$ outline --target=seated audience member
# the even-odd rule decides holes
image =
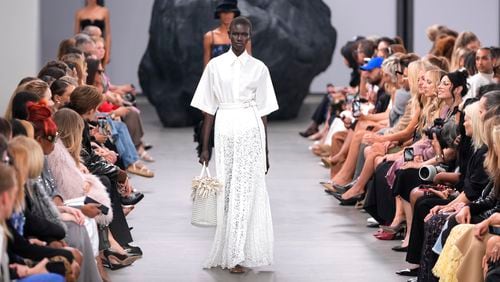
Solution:
[[[433,53],[435,48],[436,42],[438,39],[447,36],[451,36],[456,38],[459,34],[457,32],[448,28],[447,26],[435,24],[428,27],[426,31],[426,34],[428,38],[432,43],[433,44],[431,50],[427,53],[431,54]]]
[[[478,38],[473,32],[468,31],[464,31],[459,34],[458,35],[456,39],[454,49],[462,48],[466,48],[471,50],[476,51],[481,47],[481,44]]]
[[[144,197],[141,193],[133,193],[129,192],[131,199],[120,196],[118,188],[123,186],[125,190],[130,190],[127,174],[116,166],[109,163],[95,152],[91,144],[88,121],[94,119],[95,114],[102,101],[102,96],[96,88],[91,86],[80,86],[75,89],[71,95],[68,107],[76,112],[83,118],[84,126],[81,150],[80,156],[83,163],[89,172],[97,176],[106,187],[111,199],[113,214],[113,220],[109,226],[111,233],[118,243],[113,249],[116,250],[121,246],[129,253],[133,254],[142,253],[140,249],[129,245],[133,240],[121,206],[123,202],[133,202],[134,205]]]
[[[489,84],[494,83],[494,79],[493,64],[494,59],[492,56],[491,49],[484,47],[477,50],[475,58],[475,64],[477,69],[477,73],[470,76],[468,82],[470,85],[470,89],[465,98],[466,99],[476,97],[478,92],[479,87]]]
[[[0,203],[2,203],[0,206],[0,278],[4,281],[11,281],[11,279],[21,279],[29,277],[34,281],[55,281],[53,282],[66,281],[62,275],[52,273],[48,273],[46,266],[49,260],[45,258],[32,267],[29,267],[23,264],[14,263],[10,263],[4,243],[8,240],[5,220],[10,217],[14,208],[14,200],[18,190],[15,169],[10,165],[10,161],[5,153],[6,153],[7,145],[6,139],[0,134],[0,153],[2,157],[0,164]]]
[[[89,35],[83,33],[79,33],[74,36],[75,41],[75,47],[85,53],[85,57],[94,56],[96,53],[95,43],[94,42]]]
[[[74,38],[69,38],[61,41],[59,44],[57,55],[57,59],[60,60],[62,60],[63,55],[67,54],[71,51],[69,50],[76,47],[75,46],[76,42]]]
[[[52,94],[52,99],[54,103],[53,109],[56,111],[63,107],[67,106],[70,100],[70,96],[74,89],[76,88],[77,84],[76,80],[69,76],[65,76],[56,80],[52,83],[50,87]]]
[[[101,279],[97,270],[96,261],[96,256],[98,256],[98,249],[99,241],[97,227],[94,220],[88,218],[95,218],[97,208],[92,206],[92,204],[84,205],[81,210],[64,205],[64,201],[82,196],[82,194],[78,194],[74,197],[67,197],[67,194],[61,193],[70,189],[69,184],[74,179],[70,174],[58,169],[57,172],[64,175],[64,181],[57,184],[64,184],[64,189],[59,189],[56,184],[57,182],[53,175],[46,158],[45,158],[42,173],[37,179],[32,179],[32,192],[29,194],[34,196],[31,204],[32,208],[38,215],[52,215],[55,213],[51,210],[57,209],[62,220],[65,236],[59,240],[65,239],[63,243],[76,248],[82,252],[84,262],[81,268],[81,274],[80,279],[83,281],[98,281]],[[33,125],[35,129],[35,139],[40,145],[43,151],[46,156],[53,152],[60,133],[51,117],[51,112],[49,108],[42,103],[33,103],[28,106],[29,113],[29,120]],[[104,186],[101,183],[99,187],[92,186],[88,193],[94,199],[100,199],[100,203],[104,205],[110,206],[109,199]],[[49,222],[41,226],[40,224],[32,226],[31,230],[32,234],[45,230],[46,232],[42,235],[49,238],[46,242],[50,242],[54,233],[49,230],[48,226],[53,226],[53,223]],[[59,222],[58,220],[54,220],[54,216],[48,216],[48,219],[56,223],[56,228]],[[26,234],[29,235],[30,231],[25,227]],[[70,163],[61,161],[61,165]],[[99,183],[96,179],[92,184]],[[101,194],[96,192],[100,188]],[[81,185],[82,191],[85,185]],[[108,222],[112,219],[108,216]],[[92,233],[92,239],[88,236]],[[98,220],[101,218],[97,216]]]
[[[497,115],[485,121],[485,129],[490,129],[486,134],[487,145],[491,148],[486,155],[485,165],[491,179],[489,190],[482,194],[488,195],[460,208],[458,214],[451,216],[436,243],[433,250],[440,252],[440,256],[432,272],[442,279],[447,279],[463,281],[482,281],[491,269],[490,276],[499,275],[495,271],[497,259],[497,251],[494,247],[498,241],[498,231],[492,234],[488,231],[490,226],[500,225],[500,207],[498,185],[499,176],[498,158],[500,151],[496,145],[500,140],[500,120]],[[441,252],[440,245],[445,245]],[[477,224],[475,226],[469,223]]]
[[[100,28],[96,26],[91,25],[87,25],[82,31],[83,34],[86,34],[91,37],[98,37],[102,38],[102,32]]]
[[[139,161],[139,158],[151,162],[155,160],[146,152],[142,139],[144,132],[141,119],[137,108],[130,106],[126,106],[120,98],[118,101],[113,101],[120,104],[113,104],[106,101],[99,107],[99,112],[108,114],[110,118],[105,118],[111,128],[112,134],[111,138],[121,156],[124,168],[131,173],[146,177],[153,177],[155,174]],[[100,62],[93,59],[88,59],[88,71],[89,75],[87,79],[87,84],[95,86],[102,93],[104,93],[103,98],[109,98],[111,95],[115,98],[120,97],[106,91],[106,85],[101,84],[101,75],[99,71]]]
[[[16,195],[15,207],[15,211],[8,220],[7,225],[8,229],[12,236],[8,241],[8,245],[9,261],[24,264],[21,258],[29,259],[35,261],[40,261],[46,258],[50,259],[60,257],[64,263],[51,262],[47,263],[46,267],[49,271],[61,274],[66,276],[70,279],[75,279],[78,275],[80,268],[72,250],[48,247],[36,238],[28,240],[24,235],[25,218],[23,215],[25,208],[25,197],[24,188],[29,179],[39,175],[43,166],[43,153],[39,145],[32,139],[22,136],[17,136],[9,142],[8,151],[13,160],[17,173],[18,191]],[[64,267],[66,263],[70,265],[68,268]]]

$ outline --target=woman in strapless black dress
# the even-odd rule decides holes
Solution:
[[[77,11],[75,15],[75,34],[81,32],[85,27],[90,25],[94,26],[99,27],[102,33],[105,43],[106,54],[103,60],[103,64],[108,64],[110,60],[111,40],[110,20],[109,11],[104,5],[104,0],[86,0],[86,5],[82,8]]]

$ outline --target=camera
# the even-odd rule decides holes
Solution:
[[[429,165],[425,165],[419,169],[419,176],[422,180],[427,181],[433,181],[436,175],[441,172],[445,172],[447,170],[446,169],[440,166]]]
[[[441,118],[436,118],[433,123],[433,125],[429,128],[428,128],[423,131],[426,136],[431,140],[434,138],[433,134],[435,134],[439,143],[442,148],[447,147],[447,145],[445,139],[443,135],[443,129],[445,121]]]

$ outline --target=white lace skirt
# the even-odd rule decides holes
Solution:
[[[238,264],[247,267],[254,267],[272,264],[273,258],[273,229],[268,195],[265,180],[265,147],[263,146],[264,132],[261,118],[256,116],[254,107],[246,108],[218,110],[215,126],[215,152],[217,176],[224,185],[224,187],[218,197],[217,225],[215,237],[210,254],[204,265],[205,268],[219,266],[223,268],[232,268]]]

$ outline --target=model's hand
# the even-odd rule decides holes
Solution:
[[[200,155],[199,162],[200,164],[204,164],[208,166],[208,164],[210,160],[210,155],[208,150],[203,150]]]

